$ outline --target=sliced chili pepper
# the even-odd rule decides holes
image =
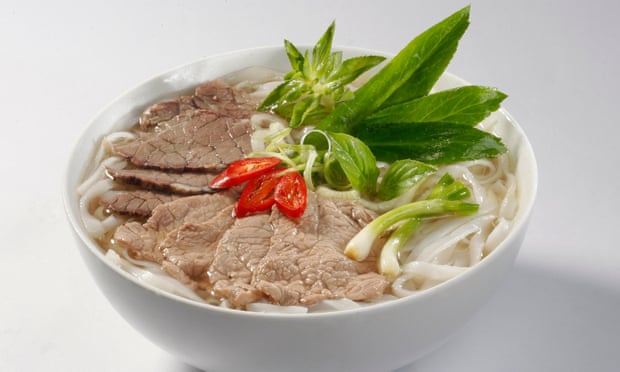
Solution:
[[[307,203],[307,189],[303,176],[298,172],[288,172],[280,177],[280,179],[275,188],[275,193],[274,197],[276,205],[280,211],[290,218],[296,218],[302,216],[305,210]]]
[[[235,213],[237,217],[243,217],[265,211],[272,207],[275,202],[275,189],[281,177],[277,174],[281,171],[274,169],[267,173],[251,179],[244,188],[236,205]]]
[[[232,163],[223,171],[210,182],[209,186],[214,189],[222,189],[227,188],[241,184],[251,179],[266,173],[278,166],[281,162],[281,159],[274,157],[258,157],[256,158],[248,158],[239,160]]]

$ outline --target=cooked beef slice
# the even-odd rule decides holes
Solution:
[[[384,291],[388,283],[384,277],[376,273],[376,255],[363,262],[353,261],[343,254],[344,246],[359,230],[373,218],[374,214],[351,202],[335,202],[310,193],[308,207],[302,218],[294,220],[283,215],[274,207],[271,212],[240,218],[233,218],[234,198],[227,193],[184,197],[157,207],[145,223],[129,222],[117,228],[114,238],[119,244],[127,249],[132,257],[159,263],[165,271],[204,297],[212,293],[217,297],[227,300],[232,306],[242,308],[250,303],[263,300],[282,305],[311,305],[324,299],[347,298],[354,300],[367,300],[379,297]]]
[[[249,119],[235,119],[214,114],[207,110],[198,109],[187,111],[176,116],[167,122],[166,128],[156,132],[143,132],[136,139],[124,144],[114,146],[114,152],[126,158],[137,167],[154,168],[176,171],[204,171],[221,170],[228,164],[243,157],[251,151],[251,127]]]
[[[115,180],[124,183],[138,186],[145,189],[154,190],[171,193],[188,194],[209,193],[214,191],[209,188],[209,182],[217,175],[213,173],[185,172],[181,173],[139,168],[135,169],[118,169],[107,166],[106,171],[109,176]]]
[[[216,80],[201,85],[197,87],[194,94],[193,101],[196,107],[210,110],[221,115],[237,118],[247,117],[257,109],[259,102],[242,91],[235,89],[228,84],[220,80]]]
[[[202,223],[188,222],[169,233],[163,241],[159,244],[159,248],[165,259],[161,267],[172,276],[189,286],[194,290],[200,293],[208,293],[211,288],[209,277],[207,272],[213,260],[218,242],[224,233],[234,221],[233,212],[234,205],[229,205],[207,221]]]
[[[128,250],[129,254],[135,258],[159,263],[163,262],[164,257],[159,245],[167,236],[171,232],[188,222],[199,223],[205,222],[227,207],[234,204],[235,200],[229,193],[217,193],[183,197],[156,207],[147,221],[143,224],[133,221],[124,224],[118,227],[114,234],[114,239],[123,247]]]
[[[179,100],[173,100],[171,101],[166,101],[157,103],[147,108],[142,114],[139,120],[139,125],[142,130],[147,130],[161,122],[170,120],[181,112]]]
[[[99,204],[110,211],[122,214],[126,214],[145,217],[151,215],[152,211],[158,206],[165,203],[170,202],[178,198],[178,196],[162,193],[143,190],[136,190],[132,191],[113,191],[105,193],[99,201]]]
[[[250,113],[256,110],[258,102],[250,97],[243,91],[235,89],[223,81],[215,80],[202,84],[196,88],[193,96],[183,96],[173,100],[157,103],[147,108],[140,117],[139,123],[142,130],[149,130],[163,122],[165,122],[188,110],[199,108],[208,110],[221,116],[225,116],[235,118],[243,118],[248,117]]]
[[[216,296],[227,299],[234,307],[242,307],[261,298],[262,294],[251,284],[252,272],[269,248],[270,242],[273,232],[269,222],[270,214],[259,214],[237,219],[234,223],[223,235],[217,246],[213,262],[208,272]]]
[[[367,300],[380,297],[384,292],[388,284],[386,278],[376,272],[376,260],[374,256],[362,262],[351,260],[342,253],[346,244],[364,225],[371,221],[374,215],[362,208],[346,202],[338,203],[309,193],[308,208],[300,220],[292,220],[278,213],[272,213],[270,223],[274,230],[269,250],[253,272],[252,282],[271,302],[282,305],[310,305],[324,299],[347,298],[354,300]]]
[[[372,255],[364,262],[355,262],[342,254],[346,243],[364,226],[375,217],[373,213],[351,202],[335,202],[310,193],[308,207],[303,217],[297,220],[290,219],[273,208],[270,214],[260,214],[235,220],[234,224],[225,232],[217,246],[213,262],[208,271],[215,295],[225,299],[234,307],[243,307],[252,302],[263,300],[282,305],[311,305],[324,299],[345,298],[356,300],[367,300],[379,297],[383,294],[388,284],[386,278],[376,273],[376,256]]]

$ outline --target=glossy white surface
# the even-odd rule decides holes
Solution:
[[[2,177],[0,232],[3,256],[0,262],[1,303],[0,310],[0,371],[118,371],[189,371],[193,370],[149,342],[127,325],[103,297],[88,274],[75,246],[63,213],[60,196],[61,176],[69,149],[93,115],[117,95],[154,74],[214,53],[258,45],[279,44],[284,37],[298,43],[313,43],[331,20],[337,19],[336,43],[395,52],[421,30],[465,4],[454,1],[399,1],[389,2],[361,1],[286,3],[275,1],[188,1],[183,4],[115,1],[86,3],[63,1],[4,1],[0,7],[0,68],[4,72],[0,87],[4,129],[0,148]],[[615,371],[620,363],[620,323],[616,322],[620,303],[620,253],[617,242],[620,177],[617,171],[617,99],[620,25],[616,20],[620,5],[617,1],[472,1],[472,24],[449,70],[475,83],[498,86],[510,95],[505,105],[526,131],[535,148],[541,174],[539,192],[529,231],[512,272],[500,290],[459,333],[440,349],[400,371],[578,371],[582,370]],[[18,181],[7,182],[8,176],[19,175]]]

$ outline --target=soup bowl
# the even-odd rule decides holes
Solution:
[[[232,52],[203,59],[155,76],[123,94],[98,113],[87,126],[71,153],[68,161],[63,192],[66,213],[77,243],[77,247],[96,284],[121,316],[146,338],[189,365],[209,371],[390,371],[411,363],[439,346],[468,321],[500,285],[501,281],[510,271],[526,232],[528,218],[534,202],[537,185],[537,166],[531,146],[522,130],[513,118],[502,109],[493,114],[499,122],[500,134],[514,161],[518,183],[518,211],[507,238],[479,263],[452,279],[412,296],[355,309],[321,313],[295,314],[259,313],[222,308],[189,300],[147,285],[109,261],[94,239],[89,236],[80,217],[79,199],[76,191],[97,144],[106,133],[131,126],[146,107],[204,82],[250,66],[263,66],[282,71],[290,69],[283,47],[264,47]],[[439,89],[463,85],[465,81],[445,73],[437,84]],[[340,49],[348,56],[385,53],[345,47]]]

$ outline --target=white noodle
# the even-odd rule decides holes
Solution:
[[[353,301],[349,299],[338,299],[336,300],[324,300],[310,307],[310,311],[314,313],[315,312],[325,312],[341,310],[345,310],[354,309],[362,306],[357,302]]]
[[[119,132],[114,132],[108,135],[103,139],[102,144],[107,152],[111,152],[111,145],[122,143],[136,138],[136,134],[126,131],[117,131]]]
[[[247,305],[246,309],[249,311],[256,312],[277,313],[296,314],[307,313],[309,308],[302,306],[283,306],[275,305],[267,303],[260,302],[256,302]]]
[[[113,156],[102,161],[98,163],[99,165],[92,172],[88,178],[87,178],[78,186],[77,191],[78,195],[83,195],[97,183],[101,180],[108,179],[105,172],[105,167],[116,167],[120,168],[124,167],[126,163],[123,159],[119,157]]]
[[[516,178],[512,175],[507,175],[505,195],[501,203],[499,211],[499,215],[503,217],[508,219],[512,219],[515,217],[517,210],[517,204],[515,200],[516,196]]]
[[[250,123],[252,128],[251,143],[252,151],[256,152],[265,151],[265,139],[269,136],[273,135],[283,130],[288,127],[288,123],[279,117],[268,113],[256,113],[250,117]]]
[[[163,290],[172,293],[200,302],[204,302],[205,301],[187,287],[166,274],[158,267],[142,268],[131,263],[122,258],[113,250],[109,249],[105,255],[106,259],[120,267],[125,271],[142,281],[152,286]]]
[[[412,295],[423,289],[430,288],[429,284],[435,285],[450,279],[464,272],[467,268],[436,264],[424,262],[415,261],[402,266],[402,274],[395,279],[392,285],[392,290],[395,295],[399,297],[404,297]]]
[[[511,226],[511,222],[505,219],[500,217],[497,224],[488,236],[487,242],[485,249],[485,254],[487,254],[494,250],[505,238],[507,236]]]
[[[88,188],[86,192],[81,197],[79,203],[83,221],[86,229],[89,234],[94,237],[99,237],[104,235],[108,231],[106,227],[113,225],[108,222],[105,222],[94,216],[89,212],[89,208],[93,201],[98,199],[104,192],[115,186],[112,180],[104,179],[96,182]]]
[[[469,248],[469,266],[472,266],[478,263],[484,256],[484,249],[486,241],[486,236],[491,225],[492,220],[491,218],[484,220],[480,220],[480,230],[477,232],[470,238],[468,246]]]
[[[423,251],[417,256],[416,261],[433,262],[444,262],[449,259],[441,260],[441,254],[445,252],[451,252],[459,241],[463,240],[470,235],[480,231],[480,229],[476,224],[470,223],[461,225],[442,238],[432,242],[428,242]]]

